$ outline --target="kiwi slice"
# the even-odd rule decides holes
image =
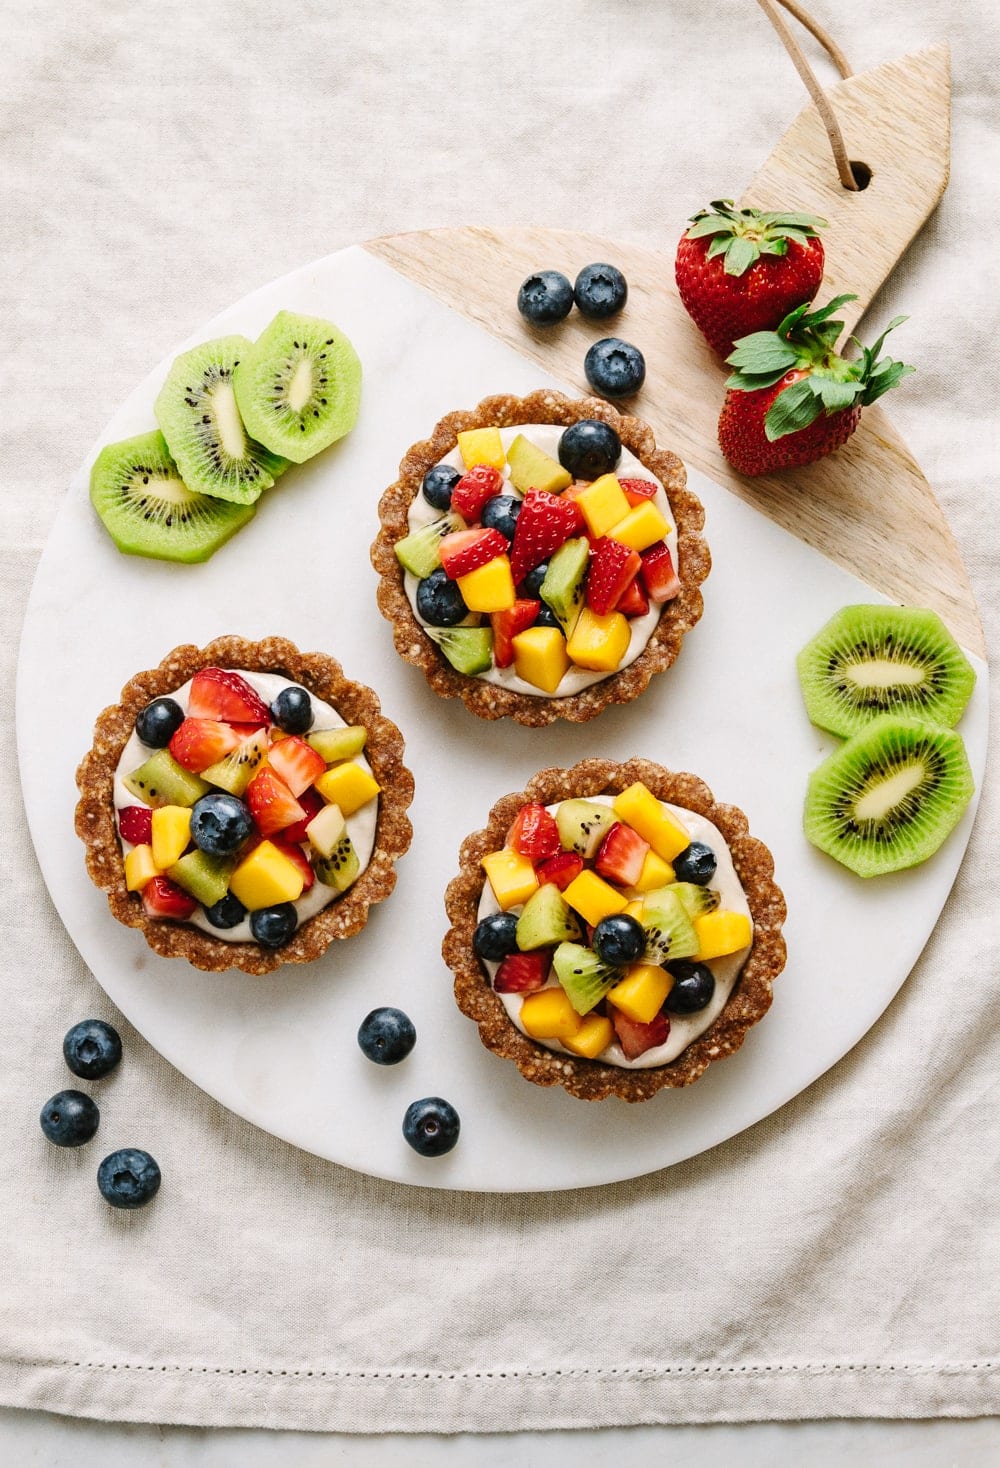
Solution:
[[[166,805],[191,806],[212,788],[203,779],[182,767],[166,749],[160,749],[143,764],[122,779],[126,788],[141,801],[155,808]]]
[[[197,850],[189,853],[168,869],[166,875],[206,907],[212,906],[223,898],[228,891],[229,881],[236,866],[236,859],[216,856]]]
[[[306,737],[308,744],[319,753],[328,764],[351,758],[363,750],[367,740],[367,729],[363,726],[347,726],[328,729],[312,730]]]
[[[563,942],[557,947],[553,956],[553,968],[574,1009],[578,1014],[585,1015],[596,1006],[622,977],[622,970],[604,963],[595,952],[577,943]]]
[[[973,793],[974,784],[963,741],[956,732],[916,720],[885,714],[847,741],[811,775],[806,798],[804,826],[808,840],[863,878],[916,866],[935,852],[957,824]]]
[[[940,618],[933,611],[892,606],[862,605],[843,607],[798,655],[798,671],[810,721],[841,736],[850,736],[884,713],[915,716],[939,725],[954,726],[963,713],[975,683],[975,672]]]
[[[720,906],[721,898],[719,892],[706,886],[689,883],[675,883],[662,890],[671,892],[680,902],[688,916],[693,921],[698,917],[715,910]]]
[[[274,483],[275,473],[284,467],[270,452],[248,435],[238,408],[232,380],[234,369],[252,345],[245,337],[233,336],[207,342],[177,357],[156,400],[154,413],[185,484],[201,493],[242,505],[254,503],[263,491]]]
[[[459,672],[469,676],[473,676],[488,670],[492,664],[493,634],[491,628],[460,627],[448,628],[428,628],[424,629],[439,647],[450,664]]]
[[[552,611],[567,638],[571,636],[584,605],[586,576],[590,553],[590,544],[585,536],[565,541],[551,557],[539,593],[540,598]]]
[[[268,742],[265,730],[257,730],[221,761],[210,766],[201,772],[204,780],[237,796],[242,796],[267,755]]]
[[[105,446],[95,459],[90,478],[90,496],[96,511],[118,548],[124,553],[186,563],[202,562],[255,515],[255,507],[229,504],[191,490],[182,480],[161,433],[156,431]]]
[[[318,881],[340,893],[344,892],[354,881],[360,873],[360,862],[350,837],[345,833],[341,837],[330,856],[326,858],[316,854],[313,859],[314,872]]]
[[[348,338],[330,322],[281,310],[248,351],[242,354],[233,378],[239,409],[250,433],[274,453],[300,464],[346,434],[355,424],[359,411],[362,371],[360,361]]]
[[[605,836],[618,819],[611,806],[580,798],[574,798],[562,802],[556,812],[556,821],[562,849],[576,853],[585,859],[592,859]]]
[[[523,952],[554,945],[579,936],[579,926],[573,913],[558,887],[553,883],[544,883],[528,898],[517,921],[516,940],[518,949]]]
[[[662,966],[669,960],[691,957],[698,953],[699,942],[692,920],[680,899],[671,887],[657,890],[654,902],[650,902],[647,894],[640,919],[646,935],[646,946],[642,961]]]
[[[448,512],[441,517],[411,532],[396,543],[394,547],[395,553],[403,568],[420,579],[425,579],[441,565],[439,549],[441,540],[451,532],[465,528],[465,521],[456,513]]]

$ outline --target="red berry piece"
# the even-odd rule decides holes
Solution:
[[[632,887],[639,880],[646,856],[650,849],[649,844],[631,827],[617,822],[607,833],[595,857],[595,870],[605,879],[621,886]]]
[[[472,468],[458,481],[452,492],[451,509],[461,515],[470,524],[478,520],[487,501],[500,492],[503,482],[502,474],[491,465],[481,464]]]
[[[584,526],[583,515],[574,500],[536,489],[529,489],[523,500],[510,553],[512,578],[517,585],[535,567],[548,559],[555,550]]]
[[[270,836],[302,820],[305,812],[288,787],[269,767],[265,765],[248,785],[245,797],[256,825],[263,836]]]
[[[152,918],[185,921],[192,915],[198,904],[194,899],[175,883],[163,876],[157,875],[152,878],[142,890],[142,904],[147,915]]]
[[[125,806],[118,812],[118,828],[122,839],[133,845],[150,844],[152,839],[152,810],[145,806]]]
[[[267,757],[269,765],[290,790],[293,796],[298,797],[326,771],[326,761],[315,749],[299,736],[290,736],[276,742],[269,748]]]
[[[521,807],[506,839],[510,847],[533,862],[543,861],[560,851],[561,843],[557,824],[554,817],[541,804],[529,803]]]
[[[169,752],[177,763],[193,773],[199,773],[221,760],[238,747],[241,741],[239,735],[227,724],[213,718],[186,717],[172,737],[168,746]]]
[[[517,952],[507,955],[502,961],[493,980],[494,990],[499,993],[515,993],[532,992],[544,987],[551,967],[552,949],[540,949],[525,953]]]
[[[514,661],[513,636],[533,625],[541,609],[541,601],[534,599],[518,599],[511,608],[490,614],[490,619],[494,635],[493,648],[493,657],[495,665],[501,668],[511,666]]]
[[[661,1011],[648,1025],[632,1019],[613,1006],[609,1004],[609,1014],[623,1051],[627,1059],[635,1059],[650,1049],[665,1043],[670,1031],[670,1021]]]
[[[508,542],[498,530],[490,528],[451,532],[443,538],[438,546],[442,566],[447,576],[453,580],[468,574],[508,551]]]
[[[304,882],[303,891],[308,891],[315,883],[315,874],[311,864],[301,846],[288,840],[286,834],[282,831],[280,838],[276,838],[274,843],[277,847],[301,872]]]
[[[282,839],[287,842],[299,844],[307,840],[306,827],[325,805],[321,796],[312,788],[307,788],[296,797],[300,806],[304,813],[302,819],[284,829],[282,833]],[[246,847],[243,854],[248,854]]]
[[[641,577],[650,600],[658,604],[668,601],[677,596],[680,590],[680,583],[669,548],[664,541],[660,541],[641,554]]]
[[[271,722],[268,706],[245,679],[237,673],[215,667],[209,667],[198,672],[192,681],[187,710],[189,717],[220,720],[225,722],[251,724],[253,728],[268,727]]]
[[[619,482],[630,504],[634,507],[643,502],[655,498],[657,491],[659,487],[657,483],[645,480],[635,479],[620,479]]]
[[[635,617],[644,616],[649,610],[649,599],[643,587],[640,576],[635,576],[618,601],[615,609],[627,617]]]
[[[536,867],[536,875],[541,886],[550,883],[556,885],[562,892],[581,873],[584,867],[583,859],[575,852],[559,852]]]
[[[603,537],[596,542],[590,564],[587,582],[586,603],[596,615],[604,615],[615,609],[619,600],[638,572],[642,563],[638,552],[609,537]]]

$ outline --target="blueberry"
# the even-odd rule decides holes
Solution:
[[[281,690],[272,702],[269,710],[275,723],[280,729],[289,734],[302,734],[311,728],[314,718],[312,703],[309,693],[303,688],[297,685],[292,685]]]
[[[443,1155],[452,1149],[458,1141],[460,1126],[459,1114],[451,1104],[439,1097],[427,1097],[412,1103],[405,1113],[402,1126],[403,1136],[410,1146],[421,1155],[430,1157]]]
[[[569,426],[561,435],[558,451],[559,463],[576,478],[590,481],[615,470],[620,460],[622,448],[618,433],[609,425],[595,419],[583,419]]]
[[[582,314],[589,319],[601,320],[615,315],[626,303],[628,292],[627,282],[621,271],[609,264],[595,263],[583,268],[577,276],[574,289],[575,303]]]
[[[484,506],[480,517],[483,527],[496,529],[510,542],[513,538],[522,505],[521,499],[512,495],[497,495],[488,500]]]
[[[646,946],[646,936],[642,924],[634,917],[624,914],[618,914],[602,918],[593,929],[592,947],[602,961],[618,968],[640,960]]]
[[[124,1148],[107,1155],[100,1164],[97,1177],[99,1190],[107,1202],[117,1208],[131,1210],[141,1207],[150,1201],[159,1189],[161,1181],[160,1167],[146,1151],[132,1148]]]
[[[574,299],[573,288],[568,278],[559,272],[551,270],[543,270],[528,277],[521,285],[517,299],[518,310],[527,321],[536,326],[553,324],[563,320],[572,308]]]
[[[198,800],[192,809],[190,831],[192,841],[201,850],[211,855],[227,855],[236,851],[250,835],[252,820],[248,806],[236,796],[221,792],[210,792]]]
[[[250,915],[250,925],[253,938],[262,946],[268,948],[278,948],[288,941],[296,930],[298,918],[293,902],[286,902],[274,906],[257,909]]]
[[[422,482],[422,492],[426,501],[435,508],[445,511],[450,508],[453,489],[462,476],[460,471],[446,464],[438,463],[426,472]]]
[[[551,628],[560,628],[560,624],[555,614],[549,606],[543,604],[537,616],[533,625],[535,626]]]
[[[88,1142],[97,1131],[100,1119],[99,1110],[91,1097],[77,1090],[69,1089],[55,1094],[45,1103],[40,1114],[40,1124],[46,1139],[61,1147],[76,1147]]]
[[[225,896],[210,906],[204,908],[205,916],[211,925],[219,929],[230,929],[239,925],[245,918],[247,914],[247,909],[233,893],[227,892]]]
[[[381,1007],[370,1012],[360,1026],[357,1037],[360,1048],[368,1059],[379,1065],[395,1065],[407,1057],[416,1043],[416,1032],[413,1023],[403,1011],[390,1007]]]
[[[499,912],[485,916],[479,921],[473,936],[473,949],[477,956],[487,961],[499,961],[517,949],[516,936],[517,916],[510,912]]]
[[[163,697],[154,700],[142,709],[136,719],[135,730],[140,740],[149,747],[158,748],[166,747],[173,735],[184,719],[184,712],[178,703],[171,698]]]
[[[98,1079],[106,1075],[118,1065],[122,1056],[122,1042],[117,1032],[111,1025],[99,1020],[92,1019],[79,1022],[68,1031],[63,1042],[63,1053],[67,1066],[77,1076],[88,1079]]]
[[[594,391],[607,398],[620,398],[635,394],[642,387],[646,373],[645,361],[641,352],[635,346],[618,338],[609,337],[600,340],[591,346],[585,357],[584,369],[587,380]]]
[[[710,847],[700,842],[693,842],[672,860],[676,881],[701,885],[707,885],[715,874],[717,867],[716,856]]]
[[[666,965],[668,972],[674,976],[675,982],[666,1000],[666,1008],[675,1014],[690,1014],[704,1009],[712,999],[715,988],[715,978],[707,964],[683,960],[677,960]]]
[[[532,569],[524,579],[523,584],[527,596],[533,599],[537,599],[540,593],[540,589],[548,570],[548,562],[543,562],[542,564]]]
[[[433,626],[442,627],[454,626],[462,622],[468,615],[468,608],[455,581],[449,579],[443,568],[438,568],[417,584],[416,603],[418,613],[423,620]]]

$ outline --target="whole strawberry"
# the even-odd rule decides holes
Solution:
[[[811,302],[819,288],[824,268],[824,249],[816,233],[827,221],[806,214],[787,212],[763,212],[751,208],[736,210],[730,201],[717,201],[693,218],[691,227],[679,241],[675,265],[675,278],[683,304],[712,347],[723,359],[729,355],[736,340],[755,331],[775,328],[795,306]]]
[[[895,317],[871,349],[859,345],[862,356],[849,362],[834,350],[844,323],[830,318],[854,295],[842,295],[810,314],[807,302],[788,315],[775,331],[756,332],[738,341],[727,362],[738,370],[727,380],[727,392],[719,421],[719,442],[726,459],[738,472],[751,477],[808,464],[829,454],[845,442],[857,428],[863,407],[875,401],[915,369],[888,357],[878,360],[887,334],[907,318]]]

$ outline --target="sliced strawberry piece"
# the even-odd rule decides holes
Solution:
[[[308,891],[315,883],[315,873],[309,860],[301,846],[286,839],[285,832],[280,837],[274,841],[275,846],[298,868],[302,875],[304,883],[303,891]]]
[[[633,887],[639,879],[646,856],[650,849],[649,844],[631,827],[622,823],[617,823],[611,827],[598,850],[594,863],[595,869],[604,879],[622,886]]]
[[[510,848],[529,858],[533,862],[543,861],[561,850],[561,842],[557,824],[554,817],[541,804],[529,803],[521,807],[508,834],[507,843]]]
[[[642,553],[642,578],[650,599],[657,603],[663,603],[676,597],[680,589],[680,584],[669,549],[665,542],[660,541]]]
[[[294,797],[298,797],[326,771],[326,760],[300,736],[291,735],[269,747],[267,759],[270,766],[289,789]]]
[[[156,875],[146,884],[142,891],[142,904],[147,915],[152,918],[184,921],[192,915],[198,905],[195,899],[176,884],[162,875]]]
[[[495,665],[500,668],[511,666],[514,661],[513,637],[533,624],[541,609],[541,601],[534,599],[518,599],[511,608],[489,614],[494,636],[493,647],[493,657]]]
[[[574,500],[555,495],[543,490],[530,489],[524,498],[518,518],[510,553],[512,578],[516,585],[533,569],[549,558],[556,549],[580,530],[584,523],[582,514]]]
[[[451,509],[461,515],[470,524],[478,520],[486,502],[500,492],[504,480],[499,471],[491,465],[482,464],[473,467],[458,481],[452,492]]]
[[[615,609],[627,617],[633,617],[644,616],[649,610],[649,599],[642,585],[641,577],[637,575],[630,583],[618,601]]]
[[[584,865],[583,859],[576,852],[560,852],[535,867],[539,885],[554,883],[562,892],[582,872]]]
[[[626,1058],[631,1060],[636,1058],[655,1046],[665,1043],[670,1031],[670,1020],[661,1012],[648,1024],[633,1020],[609,1003],[609,1015]]]
[[[245,798],[249,806],[253,819],[262,835],[267,837],[302,820],[305,812],[290,790],[269,766],[265,766],[257,774],[247,787]]]
[[[121,808],[118,813],[118,828],[122,839],[133,845],[150,844],[152,839],[152,809],[145,806],[132,805]]]
[[[603,616],[616,608],[619,600],[639,570],[642,563],[638,552],[609,537],[604,537],[597,541],[590,563],[587,582],[586,603],[594,613]]]
[[[654,498],[659,487],[657,483],[645,480],[635,479],[621,479],[619,482],[629,502],[633,507],[643,502]]]
[[[245,679],[236,673],[215,667],[211,667],[198,671],[192,681],[187,710],[189,717],[221,720],[226,722],[251,724],[254,728],[270,725],[271,720],[268,706]]]
[[[240,737],[228,724],[210,718],[186,717],[169,740],[169,752],[177,762],[192,773],[199,773],[221,760],[240,745]]]
[[[297,797],[299,805],[305,813],[302,819],[287,827],[282,833],[282,840],[293,843],[300,843],[307,840],[306,827],[325,805],[321,796],[312,788],[307,788]]]
[[[493,979],[494,990],[499,993],[533,992],[544,987],[550,970],[553,950],[549,948],[522,953],[514,951],[503,959]]]
[[[478,528],[449,533],[439,543],[439,552],[442,566],[447,576],[453,580],[481,567],[508,550],[508,542],[498,530],[491,528]]]

